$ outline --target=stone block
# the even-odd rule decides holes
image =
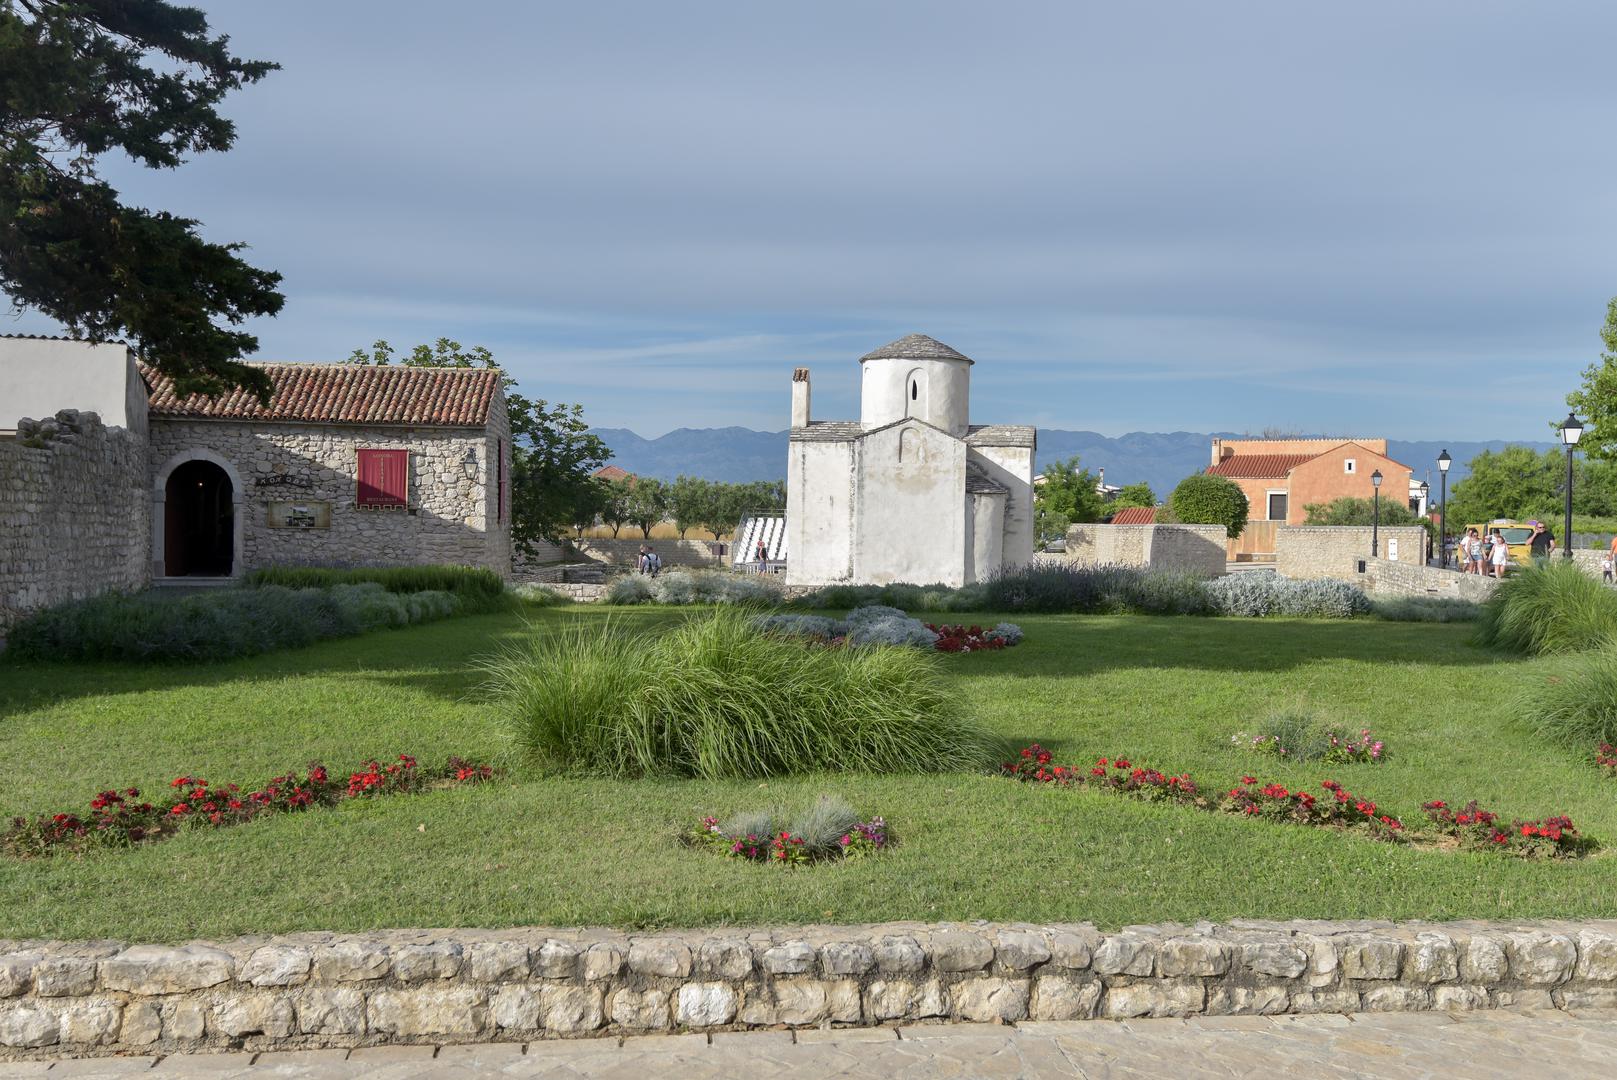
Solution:
[[[830,942],[820,948],[821,965],[828,976],[855,976],[862,975],[871,970],[875,963],[873,952],[869,946],[858,942]]]
[[[314,954],[316,978],[322,982],[333,983],[367,981],[382,979],[390,973],[392,968],[391,951],[387,945],[347,939],[318,947]]]
[[[1448,935],[1434,932],[1419,933],[1415,941],[1406,951],[1403,967],[1404,981],[1425,984],[1453,981],[1459,977],[1459,953],[1454,941]]]
[[[544,978],[557,979],[570,979],[577,976],[580,966],[580,949],[571,943],[555,939],[547,939],[541,946],[534,957],[534,973]]]
[[[1105,937],[1094,951],[1090,966],[1099,975],[1118,975],[1123,974],[1143,977],[1151,975],[1154,963],[1155,943],[1137,935],[1127,934],[1113,934]]]
[[[1229,970],[1230,948],[1226,943],[1209,937],[1168,938],[1159,945],[1156,959],[1157,973],[1163,977],[1212,976],[1225,974]]]
[[[201,999],[193,996],[180,998],[161,1006],[163,1039],[179,1041],[190,1041],[202,1039],[206,1032],[207,1007]]]
[[[487,1030],[490,1022],[486,991],[480,988],[450,986],[375,991],[370,995],[367,1005],[367,1023],[369,1030],[379,1033],[407,1037],[447,1035],[462,1036],[478,1035]]]
[[[301,947],[284,945],[268,945],[255,950],[243,964],[237,975],[238,981],[260,987],[280,987],[298,984],[306,981],[312,966],[312,955],[309,950]]]
[[[708,976],[733,980],[745,979],[753,972],[753,953],[749,943],[740,938],[709,938],[702,942],[697,951],[698,967],[701,973]]]
[[[917,981],[908,979],[890,979],[879,976],[866,987],[863,998],[863,1013],[867,1018],[877,1021],[930,1018],[948,1015],[948,1009],[942,984],[935,978]]]
[[[1617,936],[1602,931],[1582,930],[1577,933],[1575,940],[1578,956],[1575,972],[1577,978],[1597,982],[1617,982]],[[36,984],[39,979],[39,973],[36,967],[35,976]]]
[[[1533,931],[1508,935],[1505,948],[1512,977],[1528,986],[1551,987],[1561,984],[1570,978],[1577,960],[1577,949],[1573,941],[1564,935]]]
[[[1449,1011],[1466,1011],[1489,1008],[1488,992],[1485,988],[1472,986],[1450,986],[1446,985],[1433,988],[1433,1007],[1438,1010]]]
[[[1206,1000],[1206,990],[1201,981],[1188,981],[1138,983],[1108,987],[1102,1003],[1103,1015],[1112,1018],[1186,1016],[1203,1012]]]
[[[97,1045],[117,1042],[123,1006],[120,1002],[110,999],[87,998],[61,1005],[59,1038],[62,1043],[74,1045]]]
[[[1272,1015],[1286,1012],[1289,1006],[1289,993],[1285,988],[1277,986],[1251,987],[1216,985],[1209,989],[1205,1011],[1209,1015]]]
[[[42,954],[37,952],[26,952],[0,955],[0,998],[20,996],[26,992],[32,984],[32,973],[35,967],[42,959]]]
[[[1291,994],[1289,1012],[1302,1014],[1331,1013],[1350,1013],[1358,1011],[1360,1004],[1360,995],[1355,991],[1348,989],[1336,989],[1334,990],[1319,990],[1297,991]]]
[[[1069,931],[1058,931],[1049,936],[1052,966],[1069,970],[1084,970],[1090,966],[1094,949],[1101,941],[1099,934],[1092,931],[1077,932]]]
[[[143,1046],[157,1042],[161,1033],[161,1016],[157,1005],[149,1001],[132,1001],[125,1007],[120,1028],[119,1041],[130,1046]]]
[[[643,990],[625,989],[614,992],[608,1003],[608,1013],[613,1024],[630,1030],[643,1031],[655,1031],[667,1029],[670,1025],[670,994],[659,987]]]
[[[962,981],[951,986],[951,998],[954,1016],[964,1020],[978,1022],[1010,1023],[1027,1018],[1031,984],[1026,980],[985,977]]]
[[[596,1030],[604,1024],[603,995],[599,988],[574,986],[544,986],[540,994],[540,1006],[543,1027],[554,1032],[565,1034]]]
[[[466,971],[470,978],[477,982],[491,983],[524,980],[529,976],[530,950],[526,943],[510,941],[475,942],[466,948]]]
[[[1574,989],[1556,989],[1552,994],[1555,1004],[1562,1009],[1607,1011],[1617,1009],[1617,987],[1587,987]]]
[[[1286,939],[1243,941],[1236,947],[1240,966],[1246,970],[1258,974],[1277,978],[1292,979],[1299,977],[1308,969],[1310,957],[1307,951]],[[1333,967],[1335,960],[1335,954],[1333,949],[1330,954]]]
[[[293,998],[298,1030],[305,1034],[346,1035],[360,1035],[366,1032],[366,1002],[363,992],[350,987],[306,988]]]
[[[1468,983],[1496,984],[1505,980],[1509,972],[1509,963],[1502,943],[1490,936],[1474,935],[1466,942],[1460,965],[1460,976]]]
[[[736,991],[724,982],[685,983],[679,988],[676,1002],[675,1021],[678,1026],[696,1028],[719,1026],[730,1023],[737,1013],[739,1001]]]
[[[490,996],[490,1014],[493,1023],[500,1029],[525,1031],[536,1030],[541,1026],[540,1003],[538,988],[525,985],[502,985],[493,990]]]
[[[598,943],[592,945],[585,951],[582,966],[585,980],[593,982],[614,977],[623,969],[625,957],[623,950],[612,944]]]
[[[813,970],[817,951],[805,941],[791,941],[768,949],[762,955],[763,970],[772,975],[804,974]]]
[[[1023,972],[1050,961],[1052,954],[1042,935],[1023,930],[1005,930],[997,933],[996,958],[1000,966],[1009,971]]]
[[[1097,979],[1078,979],[1066,976],[1043,975],[1034,982],[1030,1013],[1033,1020],[1052,1021],[1089,1019],[1095,1016],[1103,987]]]
[[[773,1000],[774,1022],[794,1026],[814,1025],[826,1021],[855,1022],[861,1017],[861,1008],[858,984],[848,980],[824,981],[812,979],[781,979],[773,985]]]
[[[392,950],[392,960],[394,975],[401,982],[421,982],[454,978],[460,972],[464,959],[464,951],[458,943],[445,941],[422,944],[401,945]]]
[[[90,994],[95,988],[97,969],[97,960],[86,957],[55,957],[41,960],[33,969],[34,993],[41,997],[57,997],[82,996]],[[4,975],[0,973],[0,984],[4,982]],[[0,996],[5,996],[0,985]]]
[[[108,959],[100,961],[98,971],[101,985],[106,989],[145,995],[180,993],[211,987],[230,980],[234,962],[230,954],[218,949],[200,945],[173,947],[150,945],[135,945]]]
[[[685,978],[692,972],[692,956],[690,948],[684,941],[677,938],[638,938],[631,941],[628,956],[629,969],[638,974],[665,977]]]
[[[1341,966],[1344,977],[1354,979],[1387,980],[1397,979],[1400,970],[1404,949],[1403,943],[1383,938],[1357,939],[1344,945],[1341,954]]]
[[[0,1005],[0,1046],[19,1048],[37,1048],[56,1044],[60,1039],[61,1021],[56,1009],[30,1001]]]
[[[935,969],[944,972],[961,972],[980,971],[994,959],[994,948],[982,935],[966,931],[952,929],[936,931],[931,936],[932,963]]]
[[[1363,992],[1361,1005],[1364,1010],[1372,1012],[1405,1011],[1417,1011],[1430,1009],[1432,1000],[1431,989],[1398,985],[1386,985],[1371,988]]]
[[[1555,1007],[1552,991],[1545,989],[1515,989],[1495,991],[1493,995],[1494,1004],[1498,1008],[1525,1011],[1549,1010]]]
[[[235,994],[223,997],[212,1006],[212,1027],[224,1035],[235,1037],[258,1034],[279,1038],[292,1034],[296,1025],[295,1013],[289,998],[279,994],[262,993],[258,994]]]
[[[927,955],[913,937],[890,934],[879,939],[872,950],[879,971],[884,974],[913,974],[924,970]]]

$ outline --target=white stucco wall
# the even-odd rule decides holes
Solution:
[[[876,428],[913,415],[957,437],[966,433],[969,410],[970,362],[965,360],[883,358],[862,360],[861,423],[868,428]],[[912,399],[910,388],[912,379],[918,383],[918,396]]]
[[[854,579],[861,583],[942,583],[955,586],[965,583],[967,534],[965,485],[966,448],[962,441],[913,420],[866,434],[858,461],[855,508]]]
[[[851,441],[793,441],[789,443],[787,517],[788,558],[786,576],[787,584],[817,585],[853,581],[853,507],[858,443]]]
[[[1002,542],[1002,564],[1008,567],[1022,566],[1032,562],[1035,548],[1033,521],[1034,490],[1033,485],[1035,449],[1031,447],[985,447],[970,447],[971,458],[985,473],[1008,489],[1004,512],[1004,536]]]
[[[965,572],[966,581],[982,581],[994,575],[1002,567],[1006,496],[995,493],[982,493],[967,496],[969,508],[968,523],[971,531],[968,549],[972,558]]]
[[[0,430],[14,430],[19,418],[45,419],[64,409],[96,413],[104,425],[145,434],[147,391],[126,345],[115,343],[92,344],[82,341],[32,338],[0,338]]]

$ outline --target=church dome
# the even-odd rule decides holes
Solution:
[[[974,361],[950,347],[926,335],[917,333],[908,335],[872,351],[861,358],[861,362],[881,359],[958,360],[973,365]]]

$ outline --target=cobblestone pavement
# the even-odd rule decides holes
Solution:
[[[787,1077],[906,1078],[975,1077],[1212,1078],[1259,1076],[1407,1080],[1434,1077],[1491,1080],[1617,1077],[1617,1013],[1525,1013],[1493,1011],[1459,1014],[1417,1013],[1025,1023],[1015,1027],[967,1024],[889,1028],[777,1031],[587,1039],[518,1044],[207,1054],[0,1064],[0,1080],[25,1077],[245,1078],[249,1080],[399,1080],[484,1077],[555,1078],[738,1077],[747,1080]]]

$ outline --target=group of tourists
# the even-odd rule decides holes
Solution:
[[[1491,529],[1484,538],[1476,527],[1471,527],[1460,541],[1457,554],[1461,564],[1461,572],[1502,578],[1511,565],[1509,545],[1499,528]],[[1536,559],[1549,557],[1557,547],[1553,532],[1538,520],[1530,520],[1528,524],[1532,531],[1528,539],[1530,557]],[[1606,561],[1606,579],[1610,580],[1610,555]],[[1617,541],[1614,541],[1614,552],[1617,552]]]

